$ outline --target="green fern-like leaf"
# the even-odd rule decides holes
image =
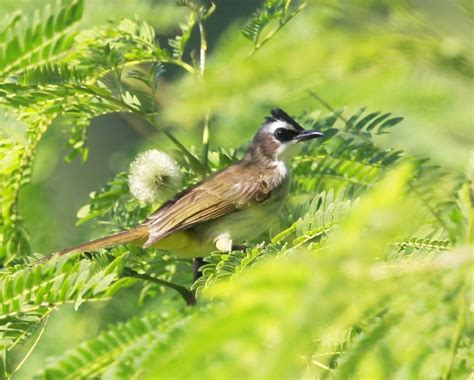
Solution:
[[[39,325],[52,310],[45,307],[37,310],[19,315],[3,317],[0,321],[1,325],[0,330],[0,348],[3,352],[10,351],[33,335]]]
[[[14,29],[22,19],[21,12],[16,12],[10,15],[6,15],[0,24],[0,49],[4,49],[11,33],[13,33]]]
[[[10,164],[0,173],[1,185],[4,190],[0,196],[2,203],[2,213],[0,219],[0,226],[3,232],[2,248],[0,258],[4,261],[8,261],[17,256],[21,257],[27,255],[29,251],[21,225],[21,219],[18,214],[17,204],[20,190],[31,179],[31,168],[36,148],[47,129],[59,115],[65,115],[64,123],[71,126],[72,132],[70,143],[73,147],[75,152],[80,152],[84,155],[87,151],[85,143],[87,128],[92,117],[115,111],[127,109],[126,105],[114,98],[108,90],[95,86],[85,86],[78,84],[63,84],[44,86],[3,83],[0,87],[0,104],[11,108],[24,123],[28,125],[25,144],[17,145],[15,150],[9,152]]]
[[[391,113],[381,113],[380,111],[374,112],[364,115],[365,109],[366,108],[362,108],[359,112],[352,116],[348,121],[345,129],[355,131],[359,133],[365,133],[366,135],[372,133],[381,134],[386,133],[388,129],[393,127],[402,121],[403,121],[403,117],[394,117],[390,118]]]
[[[186,330],[174,340],[172,347],[157,348],[147,368],[146,378],[152,379],[157,372],[164,377],[191,377],[198,371],[201,377],[224,376],[243,378],[257,375],[267,378],[311,376],[315,378],[336,376],[341,372],[341,379],[354,374],[363,378],[374,372],[379,379],[390,375],[391,365],[414,378],[425,377],[436,368],[435,373],[442,373],[449,364],[451,338],[458,330],[463,338],[467,334],[458,328],[469,309],[464,306],[460,311],[457,304],[466,297],[462,290],[471,283],[469,272],[472,268],[472,260],[466,252],[451,252],[442,260],[420,260],[415,263],[406,261],[384,263],[380,259],[378,247],[390,245],[397,233],[417,225],[417,209],[401,206],[400,195],[405,194],[406,188],[400,181],[409,182],[409,169],[405,166],[392,173],[361,199],[360,203],[349,212],[330,244],[321,252],[314,246],[306,250],[300,249],[290,255],[286,254],[266,258],[237,276],[230,275],[238,266],[231,259],[224,261],[216,256],[216,268],[220,266],[224,275],[219,281],[212,281],[202,294],[203,299],[214,304],[213,312],[191,320],[192,329]],[[412,344],[417,346],[416,355],[405,349],[413,337],[413,328],[421,338]],[[334,341],[339,353],[326,352],[327,345],[314,343]],[[182,357],[188,359],[177,368],[175,362]],[[249,354],[235,361],[235,352]],[[357,332],[348,336],[347,331],[356,327]],[[195,350],[204,343],[207,350]],[[252,257],[246,256],[254,263],[258,253]],[[428,296],[420,300],[420,294]],[[388,214],[391,218],[380,218]]]
[[[4,343],[4,348],[8,348],[29,335],[29,330],[33,325],[37,325],[46,314],[59,305],[66,303],[74,303],[76,308],[82,303],[92,299],[106,299],[122,286],[129,284],[129,279],[119,279],[123,266],[124,256],[122,255],[111,262],[107,259],[102,260],[98,259],[93,262],[85,260],[78,261],[77,257],[69,258],[53,259],[44,264],[37,264],[32,267],[25,266],[18,269],[14,267],[4,270],[0,274],[1,291],[0,296],[0,319],[3,327],[0,331],[0,340]]]
[[[202,275],[192,286],[198,296],[206,289],[219,281],[240,275],[246,269],[252,266],[264,258],[279,255],[282,251],[281,247],[277,245],[268,245],[260,244],[260,245],[252,247],[239,251],[234,251],[228,254],[223,254],[220,252],[214,252],[205,258],[205,264],[200,268]]]
[[[184,23],[180,24],[181,33],[174,38],[167,41],[172,49],[172,55],[173,59],[178,60],[182,60],[184,52],[192,32],[196,24],[197,20],[196,13],[193,11],[191,11],[188,16],[187,20]]]
[[[170,337],[170,332],[175,326],[177,315],[180,316],[179,323],[184,324],[184,317],[178,314],[176,315],[160,316],[153,314],[146,314],[145,316],[133,318],[125,323],[116,325],[100,334],[91,340],[84,343],[78,347],[67,352],[60,358],[48,365],[39,377],[41,379],[67,379],[90,378],[102,375],[103,378],[124,379],[133,378],[143,372],[142,365],[157,346],[166,344]]]
[[[50,115],[37,115],[35,127],[27,129],[27,143],[22,146],[18,144],[12,149],[8,149],[9,144],[0,146],[3,152],[8,152],[10,162],[0,173],[0,187],[2,191],[0,194],[1,208],[2,212],[0,215],[1,240],[0,257],[1,262],[8,263],[16,257],[22,257],[27,256],[30,252],[26,231],[24,230],[21,217],[18,212],[18,200],[20,189],[31,179],[31,168],[35,150],[42,136],[51,122],[53,117]]]
[[[333,230],[333,229],[340,221],[345,212],[347,212],[357,200],[351,200],[350,194],[344,189],[338,192],[332,189],[327,192],[323,191],[322,193],[315,195],[298,195],[290,197],[286,210],[282,215],[280,219],[280,226],[288,226],[287,228],[281,229],[272,238],[273,243],[284,241],[290,243],[290,246],[298,246],[318,238],[319,242]]]
[[[20,81],[23,84],[35,85],[40,84],[45,85],[65,83],[75,82],[76,83],[80,83],[85,79],[80,71],[73,67],[64,63],[62,64],[48,63],[30,70],[26,70],[22,75]]]
[[[90,194],[90,201],[78,211],[78,215],[79,219],[77,223],[79,225],[94,219],[98,220],[105,224],[106,220],[110,226],[113,224],[115,228],[122,229],[135,225],[142,221],[151,211],[151,207],[141,207],[138,202],[130,194],[128,188],[128,180],[127,173],[120,172],[100,190]]]
[[[301,202],[296,206],[291,207],[291,211],[285,213],[291,221],[285,220],[281,224],[291,224],[289,228],[283,230],[273,237],[271,245],[260,244],[242,251],[235,251],[229,254],[224,254],[216,252],[205,258],[206,263],[201,269],[203,274],[193,286],[199,294],[214,283],[240,274],[247,268],[265,258],[272,256],[282,256],[291,252],[289,248],[295,248],[318,238],[320,242],[323,237],[327,236],[340,221],[344,214],[348,212],[352,204],[343,191],[336,195],[333,191],[321,194],[312,199]],[[281,241],[289,241],[288,245],[282,246]]]
[[[264,6],[253,14],[251,19],[242,32],[244,36],[253,42],[257,43],[261,34],[263,30],[270,22],[275,21],[282,21],[286,14],[288,9],[292,2],[291,0],[270,0],[265,2]]]
[[[295,234],[296,236],[292,243],[294,247],[311,241],[316,238],[322,238],[329,234],[337,224],[341,221],[343,217],[358,200],[352,201],[348,197],[343,190],[336,194],[332,189],[328,192],[323,192],[312,200],[304,203],[301,207],[306,213],[297,220],[294,225]]]
[[[13,22],[4,30],[0,36],[3,46],[0,52],[0,77],[10,76],[19,74],[25,70],[34,68],[57,59],[66,51],[70,48],[74,38],[73,28],[82,17],[83,5],[83,0],[77,0],[64,5],[55,13],[48,14],[46,11],[41,20],[37,20],[33,23],[29,25],[28,20],[23,19],[21,23],[25,26],[22,34],[18,34],[11,26]]]
[[[381,131],[371,126],[372,117],[361,118],[365,111],[364,107],[348,119],[347,123],[341,127],[335,127],[336,122],[340,119],[340,111],[317,119],[302,118],[301,122],[309,128],[323,131],[326,135],[323,139],[324,144],[316,144],[309,146],[302,156],[295,159],[296,188],[303,192],[328,190],[332,188],[338,189],[347,187],[349,192],[357,194],[371,187],[385,174],[387,169],[399,163],[403,156],[402,152],[392,149],[382,149],[373,142],[372,133]],[[308,176],[307,172],[311,172],[313,176]],[[304,174],[300,178],[299,173]],[[352,126],[357,124],[357,128]]]
[[[244,37],[253,42],[255,51],[259,48],[272,37],[287,23],[302,10],[307,3],[290,0],[266,0],[263,6],[254,13],[247,24],[242,31]],[[271,31],[265,34],[264,31],[270,24],[276,24],[275,28]]]

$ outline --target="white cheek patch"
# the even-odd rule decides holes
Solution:
[[[277,120],[266,124],[263,128],[263,132],[268,134],[270,139],[271,138],[279,144],[275,152],[275,158],[283,161],[288,162],[296,154],[299,149],[299,146],[295,140],[284,142],[277,140],[274,136],[275,131],[280,128],[286,129],[292,131],[299,132],[293,125],[281,120]],[[286,175],[286,167],[284,167],[284,171]]]

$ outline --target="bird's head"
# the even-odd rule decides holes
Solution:
[[[284,111],[279,108],[271,110],[271,116],[267,116],[263,125],[258,131],[255,136],[250,152],[255,159],[261,156],[264,158],[274,160],[287,160],[297,153],[301,146],[301,142],[311,140],[315,138],[323,136],[322,132],[311,130],[306,130]]]

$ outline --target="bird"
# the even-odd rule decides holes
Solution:
[[[138,244],[145,248],[152,247],[164,250],[173,250],[179,257],[192,258],[205,256],[216,250],[229,253],[237,245],[255,238],[264,232],[272,218],[280,212],[289,191],[291,160],[299,151],[303,142],[323,136],[321,132],[314,130],[306,130],[282,109],[274,108],[256,133],[250,146],[241,160],[211,175],[202,181],[178,194],[166,202],[137,227],[61,250],[47,257],[92,251],[130,243]]]

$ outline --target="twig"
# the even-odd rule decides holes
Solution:
[[[153,126],[161,132],[165,134],[182,152],[189,160],[194,169],[201,173],[207,171],[202,166],[201,162],[171,133],[164,128],[157,124],[153,114],[152,115],[144,113],[137,109],[112,96],[105,95],[96,93],[93,89],[86,86],[77,86],[73,89],[105,99],[111,103],[123,108],[128,111],[135,114],[139,115],[147,121]]]
[[[144,138],[148,138],[154,134],[155,132],[148,124],[148,126],[140,120],[138,123],[136,119],[134,121],[132,118],[133,114],[128,112],[126,113],[119,113],[118,116],[139,135]]]
[[[140,113],[136,110],[134,111],[141,115],[151,124],[166,135],[183,153],[188,159],[193,167],[193,169],[202,174],[206,172],[206,170],[203,166],[201,162],[186,148],[183,144],[168,131],[157,124],[153,117]]]
[[[301,4],[285,19],[280,20],[280,22],[278,26],[277,26],[265,36],[261,42],[257,42],[254,46],[254,47],[248,58],[250,58],[265,44],[277,33],[294,17],[303,10],[303,9],[307,4],[308,3],[304,2]]]
[[[327,102],[323,99],[318,94],[313,91],[309,90],[306,91],[320,103],[330,111],[332,112],[340,119],[345,123],[346,127],[346,128],[343,132],[359,137],[368,142],[372,140],[363,134],[359,133],[355,133],[354,131],[349,130],[351,126],[351,124],[342,114],[342,112],[338,112]]]
[[[198,77],[202,78],[204,76],[206,60],[207,44],[205,30],[202,20],[201,18],[199,22],[200,42],[200,53],[199,66],[199,70]]]
[[[320,103],[329,110],[338,116],[346,125],[347,126],[349,126],[349,122],[342,114],[342,112],[338,112],[328,103],[323,99],[316,93],[314,91],[308,90],[306,91]]]
[[[446,230],[444,231],[450,231],[449,227],[443,218],[440,214],[430,203],[430,202],[425,199],[423,195],[412,183],[413,182],[408,182],[408,186],[410,190],[411,191],[420,199],[427,208],[428,210],[442,227]]]
[[[30,356],[36,347],[44,332],[50,315],[48,314],[44,320],[43,325],[39,333],[34,342],[26,354],[11,374],[10,374],[9,378],[11,378],[15,373],[19,371],[19,370]]]
[[[31,330],[28,328],[14,340],[13,344],[8,347],[8,351],[12,351],[22,340],[29,332]],[[55,308],[50,308],[50,309],[46,311],[44,315],[43,315],[38,323],[38,324],[44,322],[44,321],[54,309]],[[35,327],[33,324],[31,327]]]
[[[123,272],[124,276],[129,277],[135,278],[156,283],[156,284],[170,288],[178,292],[185,301],[188,306],[195,305],[196,301],[193,292],[184,287],[149,275],[144,273],[139,273],[129,267],[125,267]]]
[[[209,148],[210,130],[209,121],[210,115],[209,111],[207,111],[204,120],[203,130],[202,141],[203,146],[202,155],[203,155],[202,159],[202,163],[203,167],[206,172],[204,175],[207,173],[208,169],[208,156]]]
[[[199,21],[200,43],[200,50],[199,67],[198,78],[203,78],[205,70],[206,64],[206,54],[208,46],[207,43],[205,30],[203,22],[213,11],[212,7],[206,16],[199,15]],[[203,178],[205,176],[208,170],[208,154],[209,150],[210,130],[209,123],[210,113],[207,109],[204,119],[202,141],[203,148],[202,151],[202,164],[204,171],[202,174]]]
[[[138,65],[158,62],[163,63],[172,64],[182,68],[186,71],[191,74],[195,73],[194,67],[187,63],[181,60],[174,59],[168,58],[161,58],[157,59],[149,58],[151,59],[134,60],[123,63],[123,67],[135,66]],[[84,83],[87,85],[94,85],[97,81],[99,79],[103,77],[108,73],[108,69],[104,69],[96,75],[93,76]]]
[[[466,304],[465,297],[464,293],[462,293],[461,309],[460,316],[458,322],[457,327],[454,338],[452,344],[450,354],[450,361],[446,372],[443,377],[443,380],[451,380],[452,370],[453,370],[457,352],[458,350],[459,344],[466,326],[465,313]]]
[[[315,365],[325,370],[330,371],[331,371],[331,368],[318,361],[314,359],[312,359],[311,362]]]

